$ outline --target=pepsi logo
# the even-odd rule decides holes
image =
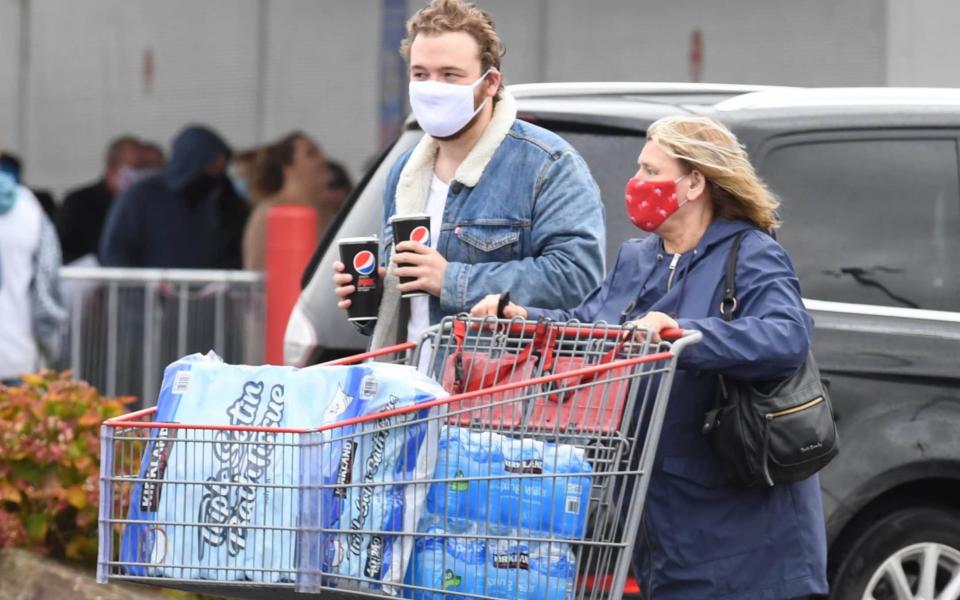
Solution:
[[[430,246],[430,233],[428,228],[424,226],[418,226],[412,230],[410,237],[410,241],[418,242],[426,246]]]
[[[357,273],[363,276],[369,275],[373,273],[375,268],[375,257],[372,251],[366,250],[362,250],[355,255],[353,259],[353,266]]]

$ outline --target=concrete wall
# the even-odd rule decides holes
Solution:
[[[539,0],[528,2],[482,0],[478,2],[493,13],[509,51],[505,61],[508,77],[515,82],[541,80],[566,81],[632,80],[690,81],[689,61],[692,32],[699,28],[703,42],[703,82],[803,85],[881,85],[884,79],[885,4],[874,0],[738,0],[734,2],[704,2],[700,0],[603,0],[595,3],[578,0]],[[536,38],[546,32],[541,46]]]
[[[0,85],[0,148],[7,147],[14,148],[21,145],[18,126],[18,79],[20,75],[20,37],[19,33],[21,13],[21,5],[19,1],[11,0],[0,0],[0,82],[8,82],[8,85]]]
[[[166,144],[185,123],[202,120],[218,128],[236,148],[275,138],[294,128],[314,134],[331,156],[343,160],[356,176],[378,149],[381,0],[0,0],[0,125],[0,143],[25,154],[31,183],[60,191],[98,176],[105,142],[126,130]],[[689,81],[692,31],[700,30],[703,40],[703,81],[808,85],[960,85],[960,70],[953,65],[960,43],[954,32],[960,24],[960,4],[953,0],[738,0],[727,2],[636,0],[477,0],[495,19],[506,46],[505,75],[509,83],[540,81],[631,80]],[[406,0],[409,14],[425,4],[425,0]],[[21,7],[28,7],[28,27],[21,33]],[[152,53],[153,79],[145,82],[144,71]],[[25,36],[28,53],[20,54],[21,35]],[[21,94],[28,100],[21,111],[17,100]]]
[[[955,0],[889,0],[887,6],[887,84],[899,86],[925,86],[948,87],[960,86],[960,70],[956,61],[960,55],[960,3]]]

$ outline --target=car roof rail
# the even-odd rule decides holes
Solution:
[[[855,87],[837,87],[835,88],[786,88],[753,92],[732,97],[715,104],[715,110],[722,111],[768,109],[834,107],[857,106],[861,107],[874,106],[878,107],[891,106],[907,107],[960,106],[960,89],[937,88]]]
[[[745,94],[769,91],[797,89],[783,86],[774,86],[734,84],[665,82],[566,82],[562,83],[548,83],[514,84],[506,87],[517,98],[600,95],[661,95],[681,94],[688,95]]]

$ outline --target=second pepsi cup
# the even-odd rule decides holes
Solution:
[[[376,320],[382,295],[382,281],[378,273],[379,259],[379,242],[377,237],[346,238],[339,241],[341,260],[345,266],[346,272],[353,276],[353,281],[356,291],[348,297],[352,302],[348,309],[348,320],[361,323]]]
[[[428,247],[432,246],[430,228],[430,216],[425,214],[413,214],[415,215],[393,216],[388,220],[393,229],[394,241],[394,249],[400,243],[406,241],[416,241]],[[407,298],[428,295],[422,291],[412,291],[401,294],[403,298]],[[415,278],[407,277],[400,277],[400,284],[415,282]]]

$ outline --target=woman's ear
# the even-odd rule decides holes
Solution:
[[[695,201],[703,197],[707,183],[705,178],[699,170],[692,170],[689,176],[689,187],[687,193],[687,201]]]

